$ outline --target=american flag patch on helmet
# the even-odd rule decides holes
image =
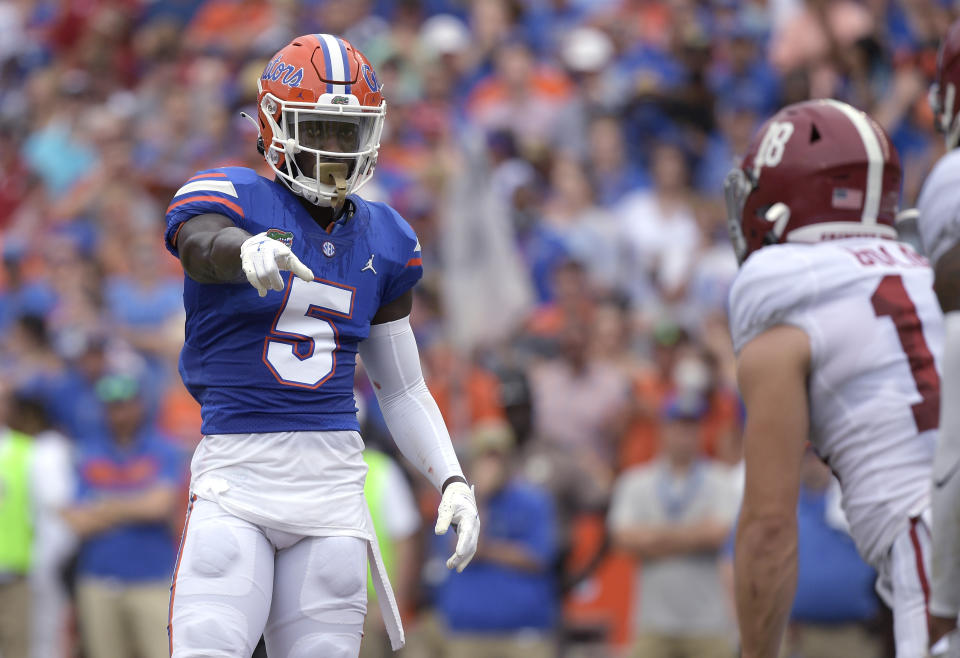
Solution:
[[[855,210],[861,208],[863,204],[863,191],[861,190],[846,188],[834,188],[832,195],[832,207],[840,209],[850,209]]]

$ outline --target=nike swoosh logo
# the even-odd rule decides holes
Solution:
[[[946,475],[938,480],[934,480],[934,486],[939,489],[943,487],[957,472],[960,467],[960,459],[954,463],[954,464],[946,474]]]

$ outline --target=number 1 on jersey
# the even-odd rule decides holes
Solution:
[[[263,358],[277,380],[284,384],[300,387],[317,388],[334,373],[336,365],[336,351],[339,345],[336,326],[323,315],[329,315],[350,318],[352,314],[355,288],[319,280],[305,281],[291,275],[287,287],[283,304],[275,319],[270,333],[265,340]],[[300,350],[303,345],[308,350]]]
[[[900,275],[887,275],[882,279],[871,299],[877,317],[889,316],[895,325],[902,348],[908,359],[915,384],[923,400],[911,406],[918,432],[939,428],[940,381],[935,367],[935,363],[923,333],[922,325],[914,305],[907,293]]]

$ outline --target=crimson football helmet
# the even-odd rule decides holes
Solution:
[[[929,100],[936,128],[945,134],[946,145],[948,149],[955,148],[960,140],[960,99],[956,96],[960,87],[960,20],[956,20],[951,26],[938,52],[936,79],[930,89]]]
[[[901,169],[898,153],[883,129],[863,112],[837,100],[814,100],[787,106],[766,122],[754,137],[740,167],[733,169],[724,181],[730,237],[740,263],[754,251],[766,245],[787,242],[810,242],[847,237],[869,237],[896,238],[895,219],[899,205]]]
[[[266,162],[288,188],[317,205],[339,207],[347,194],[357,192],[372,176],[377,158],[386,107],[377,76],[365,56],[344,39],[328,34],[311,34],[296,38],[271,58],[258,82],[258,112],[261,146]]]

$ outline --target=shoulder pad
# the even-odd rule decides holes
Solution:
[[[792,314],[806,307],[819,293],[814,261],[816,245],[771,245],[754,252],[744,263],[731,288],[729,299],[730,328],[735,350],[737,354],[750,340],[771,327],[781,324]]]

